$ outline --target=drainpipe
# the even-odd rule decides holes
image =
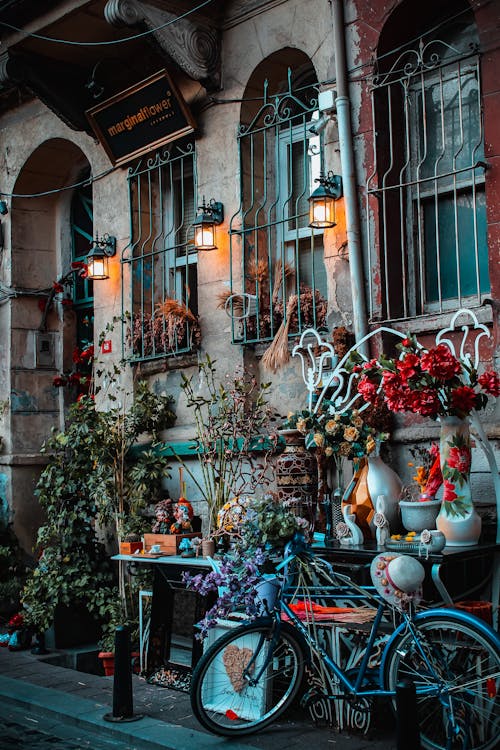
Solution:
[[[368,328],[364,277],[357,189],[356,183],[353,142],[348,91],[344,22],[344,9],[343,0],[331,0],[333,21],[333,34],[335,49],[336,86],[337,96],[335,101],[337,118],[340,154],[341,159],[347,234],[353,306],[353,323],[356,342],[360,340],[368,333]],[[365,341],[359,349],[368,357],[368,348]]]

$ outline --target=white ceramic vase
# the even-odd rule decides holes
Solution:
[[[454,416],[440,417],[441,426],[440,437],[440,454],[444,488],[441,508],[436,523],[438,529],[445,535],[447,546],[472,546],[477,544],[481,531],[481,519],[474,507],[471,494],[470,479],[471,452],[469,423],[467,419],[461,419]]]
[[[367,485],[369,494],[374,506],[379,495],[385,496],[385,515],[387,519],[391,533],[400,529],[401,524],[399,512],[399,500],[402,488],[402,482],[397,473],[380,458],[377,454],[368,456],[368,462]]]

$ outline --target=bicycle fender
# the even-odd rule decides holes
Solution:
[[[479,632],[490,640],[495,647],[500,651],[500,639],[498,635],[486,622],[463,610],[459,610],[450,608],[434,608],[417,613],[413,620],[416,624],[439,617],[453,620],[458,624],[462,623],[467,624],[473,627]],[[389,639],[383,651],[380,667],[380,684],[383,684],[384,675],[387,656],[391,650],[394,643],[406,629],[406,622],[403,621],[397,628]]]

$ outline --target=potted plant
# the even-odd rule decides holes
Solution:
[[[217,594],[216,601],[199,624],[199,639],[205,638],[209,631],[217,625],[218,621],[237,611],[244,612],[248,618],[252,618],[262,614],[263,608],[273,605],[262,588],[268,568],[273,570],[274,566],[269,564],[272,557],[282,554],[284,546],[297,533],[307,535],[309,526],[308,521],[295,515],[291,508],[280,502],[274,493],[268,493],[260,497],[248,498],[246,502],[240,506],[244,511],[232,517],[231,531],[233,540],[230,550],[222,555],[216,562],[214,570],[207,574],[192,575],[187,572],[183,574],[183,579],[188,589],[203,595]]]
[[[277,432],[271,425],[273,413],[266,400],[266,395],[271,383],[258,384],[255,378],[247,375],[227,376],[219,380],[216,374],[216,363],[208,355],[198,363],[198,377],[187,377],[183,373],[181,386],[188,407],[192,410],[196,432],[195,443],[199,475],[180,457],[176,457],[188,473],[207,506],[207,526],[204,536],[210,539],[217,535],[217,521],[218,513],[228,500],[242,492],[251,492],[258,486],[267,486],[270,480],[266,473],[269,468],[269,457],[276,447],[278,438]],[[203,391],[198,386],[198,378],[203,381]]]
[[[407,464],[416,472],[412,478],[416,484],[405,486],[399,504],[404,528],[409,531],[420,532],[426,529],[435,529],[437,516],[442,502],[434,497],[442,482],[440,463],[439,447],[434,443],[428,448],[414,447],[409,450],[413,460]]]
[[[72,626],[61,629],[69,634],[88,613],[97,621],[97,626],[83,628],[83,637],[91,640],[113,615],[115,602],[119,602],[123,622],[137,617],[136,592],[128,589],[124,567],[120,568],[118,581],[97,528],[111,530],[112,545],[130,533],[143,533],[145,520],[140,511],[151,501],[159,490],[162,478],[168,474],[168,460],[151,450],[131,451],[140,433],[149,432],[154,438],[160,430],[172,424],[175,416],[171,409],[172,397],[152,393],[144,382],[137,383],[135,397],[118,389],[116,381],[120,371],[116,367],[108,378],[115,406],[105,412],[97,409],[93,397],[83,396],[69,409],[66,429],[62,432],[55,431],[41,451],[49,454],[49,462],[38,483],[36,493],[47,515],[47,521],[38,532],[39,558],[37,566],[28,580],[22,596],[27,619],[38,632],[45,632],[63,610],[69,616],[81,611]],[[132,405],[126,410],[125,405],[129,396]]]

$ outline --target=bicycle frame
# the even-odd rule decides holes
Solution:
[[[361,663],[357,671],[355,680],[350,679],[348,675],[317,640],[306,625],[286,602],[287,595],[296,591],[293,586],[284,588],[274,610],[270,613],[274,620],[275,628],[264,663],[258,673],[250,677],[251,670],[247,670],[247,678],[250,684],[257,683],[270,662],[275,644],[278,638],[283,614],[301,635],[307,647],[318,654],[322,661],[339,681],[348,695],[357,697],[394,696],[396,691],[386,690],[382,687],[386,659],[394,641],[401,637],[402,633],[407,629],[411,632],[416,646],[427,668],[439,685],[440,680],[421,643],[419,633],[415,625],[437,615],[457,617],[457,610],[434,608],[416,614],[412,611],[399,613],[403,620],[390,636],[383,650],[378,679],[379,687],[367,689],[362,688],[367,673],[368,667],[383,616],[393,610],[384,600],[374,594],[369,587],[364,587],[357,584],[348,577],[335,572],[332,565],[322,558],[314,558],[316,562],[322,564],[332,579],[340,583],[343,587],[334,586],[329,594],[352,600],[360,598],[377,604],[377,610],[370,629]],[[487,636],[491,636],[493,631],[485,623],[481,623],[466,612],[460,612],[459,619],[473,626]],[[284,580],[288,577],[288,564],[300,556],[292,553],[276,569],[285,569]],[[417,688],[417,695],[438,694],[436,686],[427,688],[423,687]],[[308,591],[324,596],[325,590],[314,592],[317,587],[311,586]],[[307,552],[306,561],[312,559]],[[251,662],[251,666],[256,658],[256,653]],[[256,652],[260,653],[261,643]]]

